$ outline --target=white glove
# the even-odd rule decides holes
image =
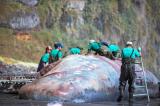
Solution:
[[[141,52],[142,48],[141,50],[141,46],[140,48],[139,46],[137,50],[140,52]]]

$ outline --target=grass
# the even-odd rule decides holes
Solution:
[[[64,45],[63,52],[68,50],[69,46],[70,47],[80,46],[86,49],[85,50],[86,52],[87,48],[89,38],[84,39],[80,39],[74,36],[68,35],[59,31],[50,30],[46,29],[36,32],[34,31],[29,33],[32,35],[32,39],[28,41],[21,41],[15,38],[17,37],[14,35],[12,30],[4,28],[0,28],[1,35],[0,36],[0,41],[1,39],[0,46],[0,54],[1,56],[10,57],[18,60],[32,62],[38,62],[43,53],[44,53],[45,49],[46,46],[49,45],[53,47],[54,42],[56,42],[58,41],[63,43]]]

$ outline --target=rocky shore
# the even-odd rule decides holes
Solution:
[[[36,73],[37,65],[38,64],[33,63],[29,63],[15,60],[10,58],[1,57],[0,60],[0,76],[7,76],[5,75],[10,76],[20,76],[34,74]]]
[[[0,92],[11,93],[18,93],[18,91],[21,87],[27,83],[28,83],[32,82],[35,78],[37,74],[36,70],[37,68],[37,64],[33,63],[30,63],[18,61],[13,59],[4,57],[0,57]]]

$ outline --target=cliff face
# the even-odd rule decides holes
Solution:
[[[126,40],[137,40],[134,42],[135,46],[140,46],[142,47],[145,63],[146,68],[155,72],[157,76],[160,76],[160,69],[157,67],[160,67],[160,46],[159,48],[160,40],[160,0],[96,0],[48,0],[48,3],[44,0],[0,0],[0,30],[1,32],[0,39],[3,40],[0,44],[0,50],[2,47],[1,55],[29,61],[38,61],[40,57],[43,52],[43,48],[46,45],[52,45],[53,42],[58,40],[63,42],[65,45],[65,50],[67,50],[67,47],[72,46],[78,44],[85,48],[87,47],[87,43],[88,39],[94,39],[101,38],[112,41],[117,42],[123,47]],[[16,40],[14,36],[14,32],[18,30],[31,33],[32,37],[31,41],[25,42],[21,42]],[[10,40],[14,42],[5,42],[6,38]],[[14,53],[7,53],[11,51],[14,51]],[[21,55],[20,51],[23,51],[23,55]],[[26,59],[25,57],[29,55]],[[12,48],[9,46],[13,46]]]

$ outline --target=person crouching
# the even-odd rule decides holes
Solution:
[[[43,54],[42,56],[39,63],[37,70],[37,72],[41,71],[41,69],[45,67],[47,65],[48,65],[49,62],[50,52],[52,49],[50,46],[47,46],[45,52],[44,56]]]

